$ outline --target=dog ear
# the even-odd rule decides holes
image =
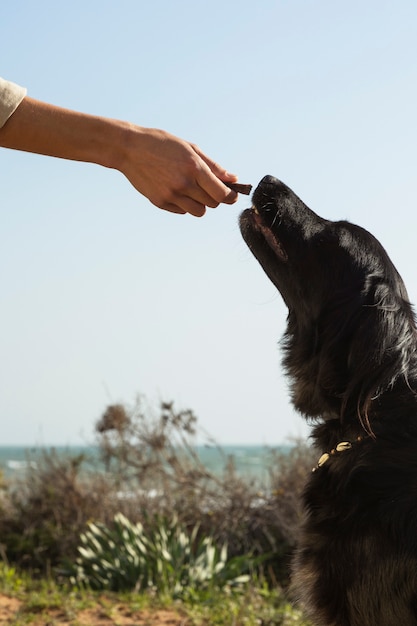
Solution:
[[[349,383],[344,394],[342,413],[352,409],[355,401],[358,419],[368,433],[372,434],[371,422],[373,405],[384,392],[393,387],[401,377],[408,384],[415,358],[416,328],[412,308],[408,300],[404,285],[400,279],[393,290],[388,284],[379,283],[370,290],[361,308],[353,326],[353,332],[347,362]]]

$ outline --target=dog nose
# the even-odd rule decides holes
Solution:
[[[271,175],[267,175],[263,177],[260,183],[263,186],[271,185],[272,186],[276,186],[281,184],[281,181],[280,181],[275,177]]]
[[[288,192],[288,188],[282,181],[275,177],[271,175],[265,175],[262,179],[258,186],[262,194],[272,197],[275,197],[280,194]]]

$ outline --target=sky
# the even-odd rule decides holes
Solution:
[[[266,173],[286,182],[312,209],[329,220],[347,219],[370,230],[383,244],[406,283],[411,301],[417,302],[416,234],[417,230],[416,172],[417,160],[417,3],[413,0],[349,0],[203,1],[189,0],[74,0],[70,2],[15,0],[2,6],[0,24],[0,76],[27,87],[29,96],[69,108],[166,130],[194,143],[244,182],[256,185]],[[133,405],[138,394],[144,394],[156,411],[160,401],[173,401],[178,409],[193,409],[201,428],[220,444],[280,444],[292,437],[308,437],[309,428],[290,406],[287,382],[281,368],[280,338],[285,328],[286,310],[282,300],[246,246],[238,230],[238,214],[250,205],[250,198],[241,195],[237,204],[210,209],[202,219],[162,212],[137,193],[119,172],[90,165],[0,149],[0,395],[1,445],[77,445],[93,441],[95,424],[109,403]]]

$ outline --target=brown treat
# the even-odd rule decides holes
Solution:
[[[223,181],[225,185],[235,192],[247,195],[249,195],[251,191],[252,187],[252,185],[248,184],[232,183]]]

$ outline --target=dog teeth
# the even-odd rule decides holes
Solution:
[[[252,209],[255,213],[259,215],[259,211],[258,211],[257,207],[253,206]]]

